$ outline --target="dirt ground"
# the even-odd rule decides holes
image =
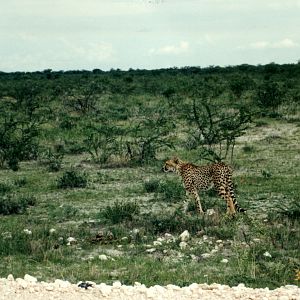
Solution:
[[[300,300],[300,288],[294,285],[289,285],[278,288],[274,290],[264,289],[256,289],[248,288],[241,284],[235,287],[230,287],[225,285],[213,284],[211,285],[194,283],[187,287],[179,287],[174,285],[146,287],[144,284],[136,283],[132,286],[123,285],[119,282],[115,282],[112,286],[104,284],[98,284],[91,282],[72,284],[68,281],[56,280],[52,283],[38,282],[37,279],[29,275],[25,275],[24,279],[20,278],[14,279],[11,274],[6,278],[0,279],[0,300],[41,300],[64,299],[70,300],[73,299],[80,300],[87,299],[92,300],[96,299],[119,300],[124,300],[165,299],[180,300],[203,299],[249,299]]]

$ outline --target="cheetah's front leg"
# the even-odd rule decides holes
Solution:
[[[189,193],[193,198],[195,202],[197,210],[197,211],[200,215],[204,214],[204,212],[202,208],[199,195],[197,191],[195,190],[191,190],[193,191],[189,191]]]

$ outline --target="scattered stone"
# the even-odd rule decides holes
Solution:
[[[14,281],[14,276],[11,274],[9,274],[7,278],[8,281]]]
[[[151,249],[147,249],[146,252],[148,253],[152,253],[156,251],[156,248],[149,248]]]
[[[66,288],[71,286],[71,283],[69,281],[65,281],[58,279],[56,279],[54,283],[55,285],[56,286],[60,288]]]
[[[34,277],[27,274],[24,276],[24,280],[31,283],[36,283],[37,281],[38,280]]]
[[[200,255],[202,256],[201,257],[204,259],[211,257],[211,254],[209,253],[204,253]]]
[[[104,254],[102,254],[98,256],[99,259],[103,261],[107,261],[108,259],[108,257]]]
[[[225,259],[225,258],[221,260],[221,263],[227,264],[228,263],[228,259]]]
[[[77,243],[77,240],[73,237],[68,237],[67,240],[68,243],[66,244],[69,246]]]
[[[270,257],[271,259],[272,255],[267,251],[263,254],[265,257]]]
[[[188,244],[186,242],[182,241],[183,242],[180,242],[179,246],[181,250],[183,250],[187,248]]]
[[[186,230],[179,235],[181,236],[179,236],[181,241],[184,242],[188,241],[190,238],[190,232],[189,234],[188,230]]]
[[[19,285],[20,286],[24,289],[26,289],[28,286],[28,282],[21,278],[17,278],[16,281]]]
[[[162,246],[162,242],[158,241],[154,241],[153,244],[155,246]]]
[[[28,230],[29,229],[24,229],[23,232],[28,235],[32,235],[32,231]]]
[[[132,233],[135,235],[139,234],[140,230],[136,228],[132,230]]]
[[[213,215],[214,213],[215,215],[215,210],[213,209],[207,209],[206,214],[209,216]]]

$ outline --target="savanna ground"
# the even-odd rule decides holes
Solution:
[[[226,151],[228,139],[209,140],[209,135],[222,129],[203,129],[197,118],[197,109],[201,118],[208,117],[207,121],[228,118],[227,112],[233,110],[227,100],[230,91],[189,95],[180,105],[180,98],[187,90],[178,91],[174,88],[179,81],[183,86],[190,75],[178,74],[174,84],[167,76],[169,86],[163,87],[161,92],[149,92],[160,80],[153,74],[140,85],[141,79],[127,73],[117,76],[113,73],[100,81],[105,87],[95,94],[74,88],[77,79],[69,83],[62,74],[54,79],[49,69],[35,79],[33,74],[16,74],[14,78],[2,76],[2,103],[18,104],[20,111],[16,114],[2,105],[1,120],[8,126],[5,116],[10,115],[28,129],[21,138],[16,132],[2,143],[2,168],[0,172],[0,219],[0,276],[5,278],[9,274],[19,277],[29,274],[45,281],[52,281],[57,278],[75,282],[88,280],[110,284],[116,280],[129,285],[140,281],[148,286],[173,284],[185,287],[194,282],[227,284],[231,286],[244,282],[247,286],[275,288],[287,284],[299,284],[300,254],[300,197],[300,133],[299,96],[263,107],[254,102],[257,85],[270,84],[264,73],[245,73],[249,78],[241,81],[241,85],[250,78],[253,82],[237,91],[231,86],[232,97],[230,101],[245,104],[241,110],[245,114],[245,106],[256,106],[244,123],[241,117],[234,126],[242,126],[240,132],[226,132],[234,141],[229,143],[230,152]],[[225,214],[226,206],[213,190],[200,193],[202,205],[209,213],[198,217],[191,202],[187,214],[182,212],[183,202],[186,198],[180,179],[174,174],[165,174],[160,171],[164,160],[175,155],[193,163],[204,164],[211,150],[234,167],[234,180],[238,203],[248,211],[231,219]],[[47,85],[51,80],[57,87],[56,79],[60,85],[50,97],[47,90],[22,98],[19,93],[28,85]],[[237,77],[224,79],[217,74],[192,76],[192,84],[210,81],[210,86],[219,87],[226,82],[235,82]],[[284,97],[280,91],[286,83],[279,72],[266,69],[267,74],[277,85],[277,97]],[[27,134],[36,122],[38,134],[31,135],[31,149],[27,155],[12,152],[28,142]],[[288,92],[299,92],[292,84],[299,82],[299,72],[290,76]],[[115,93],[115,86],[107,92],[107,80],[123,82]],[[209,116],[210,112],[215,113],[213,103],[222,103],[222,115]],[[192,102],[194,106],[192,113],[195,123],[186,121]],[[189,230],[190,236],[183,244],[179,234]],[[192,126],[203,130],[201,138],[191,131]],[[205,103],[197,108],[190,99],[199,99]],[[92,81],[84,72],[82,76],[85,86]],[[33,109],[26,101],[42,104]],[[22,85],[17,94],[12,92],[18,84]],[[5,148],[5,143],[12,143],[11,149]],[[35,146],[34,156],[28,154]],[[209,114],[202,114],[201,107]],[[207,102],[212,108],[207,111]],[[179,113],[174,107],[180,106]],[[92,114],[96,110],[99,115]]]

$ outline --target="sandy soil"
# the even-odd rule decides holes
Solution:
[[[300,288],[294,285],[288,285],[274,290],[264,289],[256,289],[248,288],[241,284],[236,287],[231,288],[225,285],[213,284],[211,285],[194,283],[187,287],[180,288],[174,285],[146,287],[145,285],[136,282],[134,286],[124,286],[120,282],[116,282],[111,286],[102,283],[98,284],[92,282],[88,282],[89,284],[83,283],[81,288],[76,284],[72,284],[66,281],[56,280],[52,283],[38,282],[37,279],[29,275],[25,275],[24,279],[20,278],[14,279],[11,274],[6,278],[0,279],[0,300],[38,300],[65,299],[69,300],[74,299],[87,299],[91,300],[98,299],[138,300],[151,299],[170,299],[175,300],[210,299],[249,299],[300,300]]]

